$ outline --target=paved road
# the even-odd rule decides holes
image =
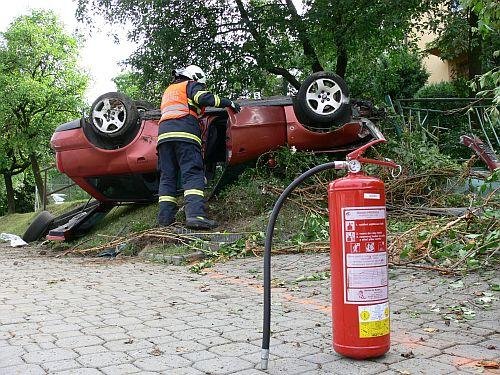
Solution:
[[[261,321],[261,260],[253,258],[231,261],[217,266],[203,275],[190,274],[185,267],[175,267],[130,260],[59,259],[39,254],[36,249],[10,249],[3,246],[0,250],[0,374],[127,374],[131,373],[196,374],[263,374],[257,367],[260,355]],[[403,269],[391,270],[392,347],[388,354],[376,360],[356,361],[340,357],[332,352],[328,280],[295,282],[296,278],[328,270],[329,259],[326,254],[276,256],[272,263],[278,288],[273,289],[273,334],[268,374],[406,374],[499,373],[477,365],[483,360],[498,360],[500,356],[499,302],[491,297],[489,284],[498,282],[493,273],[457,278],[443,278],[434,273]],[[483,308],[485,302],[493,307]]]

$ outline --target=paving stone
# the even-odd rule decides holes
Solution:
[[[216,374],[263,375],[300,373],[313,375],[340,374],[395,374],[406,371],[412,374],[475,373],[484,369],[476,366],[483,357],[499,356],[497,349],[500,339],[498,320],[500,304],[495,302],[490,310],[475,309],[477,315],[473,321],[452,321],[447,326],[441,318],[447,307],[474,299],[476,291],[489,290],[493,275],[465,275],[463,290],[450,289],[450,279],[433,273],[415,270],[391,269],[391,350],[383,357],[365,361],[353,361],[334,353],[331,344],[332,332],[330,312],[318,307],[330,305],[329,283],[307,282],[296,286],[293,282],[299,276],[328,269],[329,254],[294,254],[273,257],[273,277],[284,281],[289,288],[273,289],[271,356],[267,373],[259,370],[260,361],[262,301],[260,275],[255,279],[253,270],[261,270],[261,259],[245,258],[219,264],[200,275],[191,274],[185,267],[172,267],[126,259],[106,261],[73,258],[61,259],[39,256],[28,247],[21,250],[5,248],[0,243],[0,374],[5,375],[5,368],[13,373],[126,374]],[[62,279],[72,283],[72,289],[65,288],[64,281],[54,285],[47,282]],[[38,365],[21,363],[23,357],[37,361],[47,360]],[[429,311],[438,306],[441,313]],[[408,360],[401,355],[416,356]]]
[[[470,358],[465,357],[461,357],[447,354],[440,354],[440,355],[433,357],[432,360],[451,365],[455,367],[457,367],[473,362],[475,363],[476,361]]]
[[[206,350],[200,350],[198,351],[191,352],[183,354],[182,353],[182,357],[187,359],[191,361],[192,362],[196,362],[217,357],[217,355],[213,353]]]
[[[338,360],[338,358],[328,353],[317,353],[309,355],[308,355],[301,358],[302,359],[309,362],[317,364],[321,364],[333,362],[334,360]]]
[[[108,375],[112,375],[131,374],[140,372],[139,368],[131,364],[123,364],[121,365],[117,365],[101,368],[101,371]]]
[[[0,369],[4,367],[10,367],[12,366],[25,364],[21,356],[9,356],[1,358],[0,359]],[[0,355],[2,350],[0,348]],[[0,372],[1,374],[1,369]]]
[[[339,359],[335,361],[326,363],[320,365],[321,371],[326,373],[333,374],[357,374],[361,375],[376,374],[388,370],[387,365],[381,363],[377,363],[370,361],[360,361],[339,357]]]
[[[63,348],[73,348],[93,346],[101,344],[105,341],[97,336],[88,336],[84,335],[82,336],[75,336],[57,340],[55,343],[58,347]]]
[[[205,350],[206,348],[205,346],[194,341],[190,341],[176,340],[177,341],[172,341],[165,343],[158,344],[157,346],[162,352],[170,354],[175,354],[179,353],[180,354],[187,353],[195,351]]]
[[[81,368],[77,369],[72,369],[59,372],[55,373],[58,375],[102,375],[102,372],[94,368]]]
[[[409,372],[413,374],[449,374],[455,372],[456,368],[453,366],[439,362],[428,359],[413,358],[401,362],[390,365],[390,368],[399,371],[404,371]]]
[[[22,347],[14,346],[8,346],[6,347],[2,347],[0,351],[0,366],[6,360],[10,358],[20,357],[27,352]]]
[[[211,337],[199,339],[198,338],[197,342],[209,348],[215,346],[228,343],[231,342],[230,340],[220,336],[213,336],[215,337]],[[248,340],[244,340],[242,341],[246,341]]]
[[[97,353],[104,352],[108,351],[106,350],[108,349],[101,345],[94,345],[96,346],[91,346],[75,348],[74,351],[80,355],[92,354]]]
[[[57,324],[44,326],[39,329],[40,332],[50,334],[54,334],[66,332],[75,333],[79,333],[79,329],[83,328],[76,324],[70,323],[65,323],[61,324]],[[61,338],[63,338],[60,336],[56,336]]]
[[[34,351],[23,355],[23,359],[28,363],[40,364],[52,361],[58,361],[75,358],[77,355],[74,351],[66,349],[57,348],[53,349],[37,351]]]
[[[260,348],[254,345],[247,343],[235,343],[230,343],[212,347],[207,350],[214,353],[220,356],[240,356],[252,353],[260,353]]]
[[[241,359],[237,357],[230,357],[222,356],[216,358],[200,361],[193,364],[193,367],[203,372],[213,374],[229,374],[254,367],[252,363]]]
[[[140,359],[135,361],[133,364],[143,370],[150,371],[165,371],[173,368],[189,366],[192,362],[187,359],[183,358],[179,355],[160,354],[162,355]]]
[[[317,348],[297,342],[293,343],[288,343],[276,345],[272,349],[272,353],[280,357],[298,358],[320,352],[321,351]]]
[[[192,328],[194,329],[190,329],[176,332],[173,333],[173,336],[183,340],[195,340],[195,339],[211,337],[215,336],[219,336],[219,333],[212,329],[200,328]]]
[[[97,367],[97,368],[110,366],[115,365],[123,364],[131,361],[132,357],[124,353],[118,352],[104,352],[100,353],[96,353],[81,356],[76,360],[84,366],[91,367]]]
[[[269,362],[269,374],[301,374],[305,372],[310,371],[316,370],[320,367],[317,364],[311,363],[301,359],[293,358],[279,358]]]
[[[59,371],[78,368],[82,366],[77,362],[75,360],[71,359],[72,360],[66,360],[42,363],[41,366],[50,373],[53,373]]]
[[[474,359],[480,360],[481,359],[494,359],[500,357],[500,350],[487,350],[483,347],[474,345],[457,345],[444,350],[445,353],[457,356]]]
[[[232,373],[235,375],[262,375],[268,373],[266,372],[261,370],[255,369],[246,369],[248,370],[244,370]],[[314,374],[315,375],[317,374],[317,371],[315,371]]]
[[[17,365],[9,367],[4,367],[0,368],[0,375],[45,375],[46,371],[38,365],[30,364],[20,364],[22,365]]]
[[[138,339],[127,339],[129,340],[124,340],[110,341],[104,344],[103,346],[112,351],[117,351],[124,352],[136,350],[141,349],[151,348],[155,345],[148,340]]]

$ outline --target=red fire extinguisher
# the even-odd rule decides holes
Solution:
[[[337,353],[351,358],[362,359],[381,356],[389,350],[390,342],[390,326],[388,292],[388,262],[386,236],[386,213],[384,184],[380,179],[366,175],[361,170],[361,163],[372,163],[397,168],[396,164],[391,161],[368,159],[360,157],[366,149],[382,140],[376,140],[347,155],[348,176],[329,183],[328,198],[330,230],[333,336],[333,347]]]
[[[370,147],[385,140],[381,134],[378,139],[372,141],[347,155],[346,161],[336,161],[319,165],[303,173],[286,188],[276,202],[270,217],[266,232],[264,256],[264,295],[263,334],[261,358],[261,369],[267,369],[269,357],[271,307],[271,251],[274,228],[278,214],[285,200],[298,185],[307,178],[326,169],[348,169],[348,175],[329,184],[328,193],[330,230],[333,332],[333,342],[334,350],[344,356],[359,359],[377,357],[388,351],[390,343],[386,234],[386,217],[384,183],[380,180],[366,175],[361,171],[362,163],[376,164],[393,168],[402,168],[390,160],[385,161],[365,158],[361,155]]]

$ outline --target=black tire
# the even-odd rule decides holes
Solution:
[[[91,107],[89,121],[96,134],[103,138],[117,140],[121,139],[134,129],[138,128],[139,113],[133,101],[124,94],[116,92],[109,92],[98,97],[93,103]]]
[[[33,242],[38,240],[48,233],[48,231],[55,218],[52,214],[47,211],[41,211],[35,218],[29,226],[22,237],[24,241],[29,242]]]
[[[82,211],[91,209],[97,206],[100,202],[96,200],[94,200],[86,204],[80,206],[74,209],[64,213],[54,218],[52,225],[53,228],[55,228],[65,224],[75,216],[82,212]]]
[[[330,72],[321,71],[311,75],[302,83],[296,96],[293,101],[294,111],[298,120],[312,130],[320,130],[324,131],[335,126],[341,125],[350,120],[351,114],[351,107],[349,101],[349,92],[345,81],[339,76]]]
[[[140,114],[141,114],[147,111],[155,109],[159,109],[156,107],[150,102],[143,100],[134,100],[133,103],[137,109],[139,113]]]

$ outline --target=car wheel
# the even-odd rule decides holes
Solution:
[[[144,100],[134,100],[133,103],[137,109],[139,113],[139,114],[143,114],[145,112],[149,110],[158,109],[152,103]]]
[[[300,122],[312,129],[327,129],[331,127],[345,123],[350,119],[351,111],[349,101],[349,92],[345,81],[339,76],[333,73],[321,71],[310,75],[301,85],[293,103],[296,116]]]
[[[41,211],[35,218],[29,226],[22,237],[24,241],[29,242],[33,242],[38,240],[44,236],[48,232],[49,228],[53,222],[55,217],[47,211]]]
[[[120,138],[137,126],[139,115],[138,111],[134,103],[126,95],[116,92],[109,92],[98,97],[91,106],[90,123],[97,134],[101,135],[102,137],[115,139]]]

